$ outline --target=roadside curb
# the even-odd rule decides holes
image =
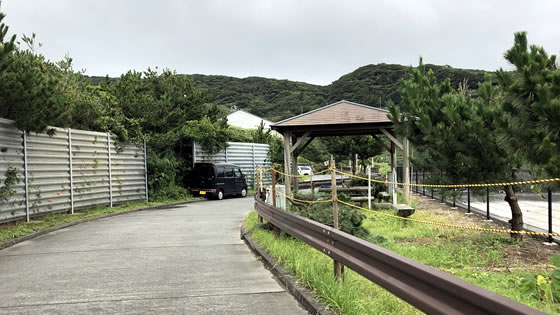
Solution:
[[[282,284],[292,296],[294,296],[301,306],[311,314],[326,315],[334,315],[335,313],[324,304],[316,299],[312,291],[309,289],[297,284],[296,277],[286,270],[283,265],[279,263],[261,246],[254,240],[250,236],[247,231],[244,223],[241,227],[241,239],[243,239],[249,248],[259,257],[261,257],[264,265]]]
[[[86,218],[71,222],[60,225],[54,226],[44,230],[39,231],[23,236],[6,241],[0,243],[0,250],[10,247],[17,244],[37,237],[46,234],[69,227],[83,223],[125,214],[147,210],[159,209],[171,206],[175,206],[185,204],[198,202],[205,201],[204,199],[202,200],[196,200],[173,203],[162,205],[148,207],[128,210],[120,212],[116,212],[103,215]]]

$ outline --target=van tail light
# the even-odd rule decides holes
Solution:
[[[216,191],[216,189],[207,189],[206,191],[210,193],[215,193]]]

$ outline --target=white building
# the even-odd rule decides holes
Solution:
[[[270,125],[274,123],[263,118],[242,110],[237,110],[227,116],[228,124],[238,127],[242,128],[251,129],[257,129],[263,120],[265,129],[270,129]]]
[[[264,124],[264,128],[267,130],[270,129],[270,125],[274,123],[263,118],[242,110],[237,110],[227,116],[228,124],[232,126],[248,129],[257,129],[261,123],[261,120]],[[273,131],[272,134],[279,136],[277,132]]]

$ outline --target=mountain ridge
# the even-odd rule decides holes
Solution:
[[[343,99],[354,102],[376,107],[385,107],[387,102],[400,103],[400,82],[408,76],[410,66],[380,63],[362,66],[353,71],[342,76],[328,85],[318,85],[299,81],[251,76],[244,78],[220,75],[188,74],[195,86],[206,90],[208,102],[219,106],[224,109],[233,107],[244,110],[272,121],[277,121],[297,115]],[[452,84],[455,88],[466,79],[470,89],[476,89],[478,82],[482,81],[486,75],[492,73],[487,71],[474,69],[462,69],[445,66],[429,64],[425,66],[434,72],[438,81],[450,78]],[[94,84],[101,82],[106,77],[86,77]]]

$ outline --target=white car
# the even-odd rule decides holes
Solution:
[[[313,175],[313,171],[312,171],[311,167],[307,166],[298,166],[298,174],[301,175]]]

